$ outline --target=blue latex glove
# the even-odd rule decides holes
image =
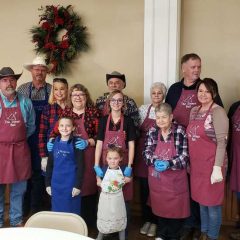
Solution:
[[[132,172],[132,168],[127,166],[124,171],[124,176],[127,177],[131,177]]]
[[[86,148],[88,145],[88,141],[80,138],[78,138],[75,143],[75,147],[80,150],[82,150],[86,149]]]
[[[49,141],[47,143],[47,148],[48,152],[52,152],[54,144],[53,141],[53,139],[49,139]]]
[[[159,172],[162,172],[168,169],[169,165],[169,162],[167,161],[160,160],[156,160],[154,163],[155,170]]]
[[[94,166],[94,170],[95,170],[97,176],[101,178],[103,177],[103,173],[102,169],[98,166],[96,166],[98,165]]]

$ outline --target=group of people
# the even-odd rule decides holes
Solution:
[[[115,71],[106,75],[108,92],[97,99],[94,103],[87,88],[81,84],[75,84],[69,88],[67,80],[59,77],[53,79],[52,86],[45,81],[49,68],[42,57],[38,56],[32,62],[23,66],[32,74],[32,81],[22,84],[16,89],[21,74],[17,74],[9,67],[5,67],[0,70],[0,120],[1,124],[0,145],[1,152],[0,163],[0,228],[4,223],[4,192],[6,184],[10,184],[10,206],[9,217],[11,226],[23,226],[23,214],[35,213],[49,207],[49,194],[51,198],[51,207],[53,211],[71,212],[81,215],[90,227],[96,225],[99,231],[97,239],[102,240],[105,234],[119,232],[119,240],[127,239],[130,219],[130,202],[133,197],[133,177],[139,180],[141,206],[143,225],[140,229],[140,233],[152,236],[157,240],[191,239],[212,240],[218,239],[221,223],[221,213],[223,201],[227,161],[226,147],[228,136],[229,121],[218,92],[217,83],[211,78],[200,79],[201,67],[201,59],[196,53],[183,55],[181,62],[183,79],[171,86],[168,91],[165,85],[160,82],[153,83],[150,90],[151,102],[138,108],[134,100],[123,93],[126,83],[125,75]],[[229,112],[231,139],[230,149],[232,162],[231,188],[238,193],[239,200],[240,173],[238,165],[238,137],[239,101],[231,107]]]

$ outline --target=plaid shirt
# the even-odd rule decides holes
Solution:
[[[174,143],[176,150],[176,156],[173,157],[173,159],[169,160],[170,167],[174,170],[179,169],[183,169],[187,167],[187,164],[189,160],[188,148],[187,135],[185,129],[182,125],[173,124],[174,133],[170,130],[169,136],[168,134],[166,141],[170,141],[171,139],[172,134],[174,134]],[[154,154],[157,144],[158,139],[159,127],[155,126],[155,127],[150,128],[146,136],[145,144],[145,148],[143,152],[143,156],[148,166],[149,165],[153,165],[154,161],[156,160],[156,156],[154,156]],[[161,141],[165,141],[164,140],[161,135],[160,139]]]
[[[40,122],[39,139],[39,152],[41,157],[45,157],[48,156],[47,145],[47,141],[49,140],[49,136],[59,117],[62,113],[62,108],[56,103],[53,104],[49,104],[45,106],[42,113]]]
[[[89,138],[93,138],[96,139],[99,122],[100,114],[98,110],[94,107],[86,107],[85,109],[84,122],[84,126]],[[62,113],[61,117],[71,117],[74,121],[75,119],[77,120],[82,118],[83,114],[81,114],[79,115],[73,112],[72,108],[66,108]],[[50,136],[55,138],[55,137],[59,135],[59,131],[58,130],[57,125],[56,125],[53,130],[53,131]]]

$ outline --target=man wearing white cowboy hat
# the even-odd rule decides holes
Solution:
[[[97,98],[96,102],[96,106],[103,114],[104,115],[109,114],[105,112],[105,104],[108,97],[110,93],[116,90],[122,91],[126,86],[126,80],[125,75],[120,73],[116,71],[114,71],[110,74],[106,74],[106,81],[108,88],[109,93],[104,93],[104,95]],[[137,126],[139,125],[139,120],[140,120],[137,106],[134,100],[126,95],[124,95],[124,101],[126,105],[125,111],[124,114],[132,118],[134,122],[134,125]]]
[[[28,183],[28,189],[25,198],[24,207],[25,215],[27,215],[29,210],[33,213],[42,210],[43,204],[43,197],[45,193],[44,177],[42,176],[41,167],[41,158],[39,153],[38,144],[38,136],[40,125],[40,119],[43,108],[48,104],[48,100],[51,90],[51,84],[46,83],[46,78],[48,71],[49,73],[50,67],[46,63],[43,57],[38,56],[30,63],[24,64],[24,68],[31,72],[32,77],[32,81],[23,84],[19,86],[18,91],[24,95],[32,100],[33,105],[36,115],[36,129],[33,135],[30,137],[29,142],[31,152],[32,164],[32,173],[31,183],[32,184]]]
[[[31,159],[29,147],[26,139],[35,132],[35,114],[31,100],[16,91],[17,81],[22,74],[15,74],[13,70],[9,67],[5,67],[0,70],[0,126],[1,124],[0,133],[0,179],[0,227],[2,227],[4,223],[4,193],[6,184],[10,184],[10,206],[9,217],[11,226],[22,226],[22,213],[23,195],[26,190],[27,182],[31,175]]]

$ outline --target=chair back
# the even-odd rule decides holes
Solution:
[[[88,230],[87,226],[85,222],[79,215],[71,213],[56,212],[50,211],[41,211],[31,216],[27,221],[25,225],[25,227],[30,227],[47,228],[61,230],[67,231],[80,234],[86,236],[88,235]]]

